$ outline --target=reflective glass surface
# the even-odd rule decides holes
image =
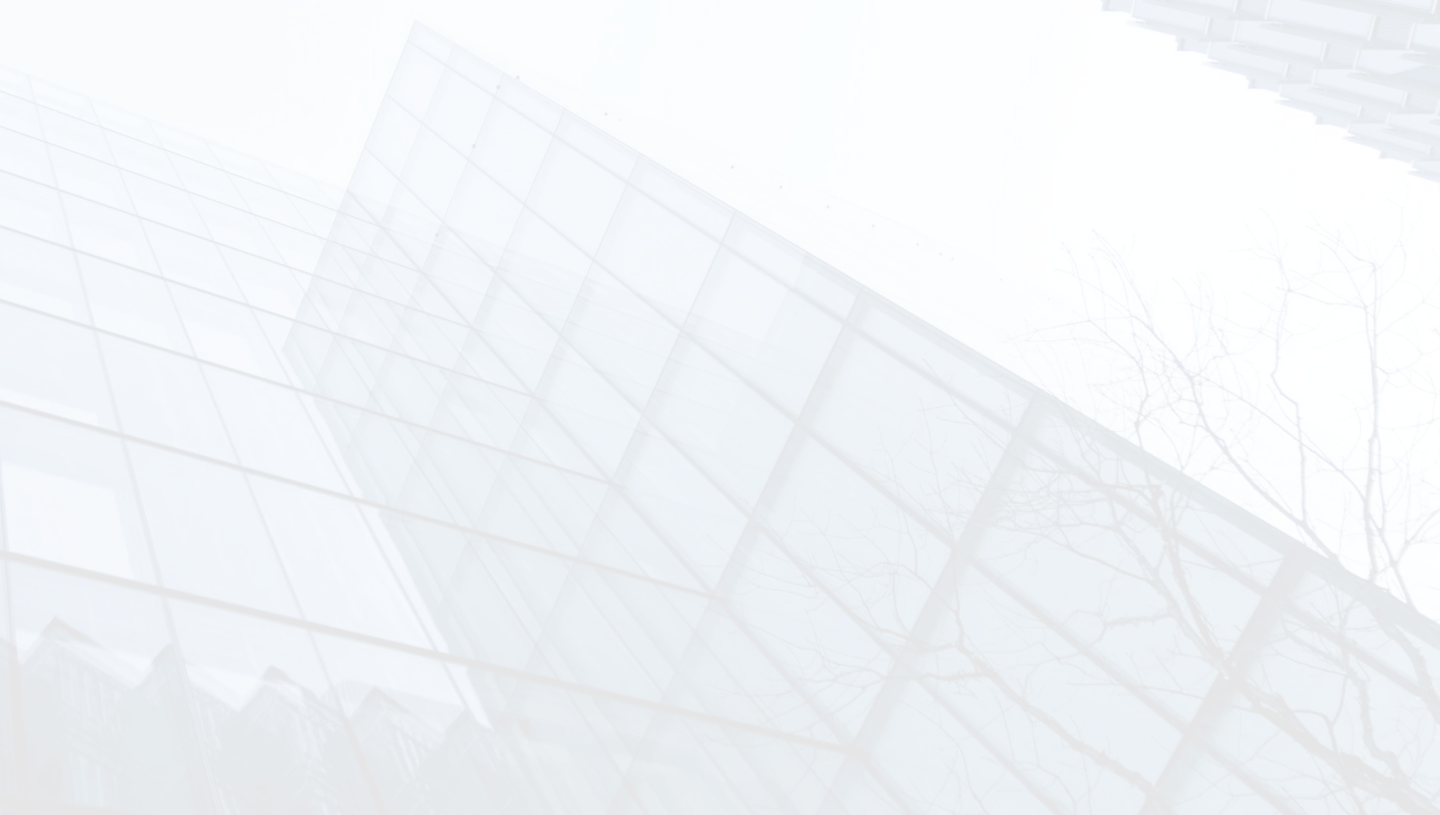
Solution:
[[[1343,572],[441,38],[415,28],[345,194],[15,76],[0,104],[0,812],[255,813],[1432,813],[1440,793],[1440,630],[1377,589]]]

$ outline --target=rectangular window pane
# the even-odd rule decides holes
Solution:
[[[238,292],[215,243],[204,236],[204,231],[194,234],[147,221],[145,225],[145,233],[158,259],[158,271],[170,280],[227,297],[238,299]]]
[[[205,377],[214,395],[240,463],[246,467],[331,490],[343,490],[345,485],[336,470],[331,451],[302,400],[294,391],[256,378],[213,367],[206,367]]]
[[[81,255],[78,259],[94,325],[103,330],[119,334],[134,340],[187,355],[191,355],[191,347],[175,309],[169,289],[164,279],[97,258]]]
[[[0,493],[3,497],[5,547],[8,551],[120,577],[148,581],[153,579],[153,568],[124,452],[119,440],[81,427],[14,411],[0,411]]]
[[[127,434],[206,457],[227,461],[235,461],[233,449],[200,366],[193,360],[174,353],[113,337],[102,337],[100,342],[112,381],[121,429]]]
[[[51,150],[51,161],[55,171],[57,186],[63,191],[122,210],[130,210],[129,196],[119,173],[113,165],[70,151],[56,148]]]
[[[74,255],[62,246],[8,230],[0,229],[0,299],[70,320],[82,321],[86,319],[85,299],[75,268]]]
[[[28,409],[102,427],[114,426],[105,379],[93,337],[84,328],[0,302],[0,347],[10,351],[0,355],[0,400]]]
[[[413,645],[431,645],[416,616],[416,598],[406,595],[395,571],[405,565],[388,560],[376,541],[376,534],[386,534],[386,530],[348,501],[265,479],[255,479],[253,484],[266,521],[295,590],[305,617],[314,622]]]
[[[140,494],[159,567],[159,580],[169,588],[294,617],[298,613],[269,535],[254,504],[246,478],[234,469],[136,445],[130,447]]]
[[[242,304],[237,292],[233,299],[179,287],[172,289],[177,308],[197,357],[220,366],[279,381],[283,379],[271,342],[260,328],[252,311]]]
[[[63,195],[66,219],[74,246],[77,250],[144,271],[156,272],[156,265],[147,234],[138,218],[127,212],[72,195]]]
[[[135,211],[141,216],[207,238],[210,234],[204,227],[204,223],[190,201],[190,193],[127,171],[121,171],[131,196],[135,203]]]
[[[0,170],[45,185],[53,184],[54,180],[45,143],[40,140],[12,130],[0,128]],[[0,109],[3,109],[4,102],[0,100]]]
[[[69,244],[69,234],[71,230],[67,228],[66,215],[61,207],[58,193],[51,187],[8,173],[0,172],[0,226],[63,245]]]

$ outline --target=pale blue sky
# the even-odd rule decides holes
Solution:
[[[1310,212],[1367,227],[1386,198],[1404,195],[1404,166],[1342,141],[1342,131],[1314,126],[1308,115],[1272,104],[1274,95],[1244,89],[1243,78],[1201,68],[1202,56],[1175,52],[1174,39],[1125,26],[1125,15],[1100,13],[1098,0],[532,0],[304,0],[256,0],[226,4],[182,0],[53,0],[48,3],[9,3],[0,37],[0,61],[339,184],[347,180],[412,17],[820,187],[1010,268],[1033,271],[1057,265],[1060,240],[1083,240],[1090,228],[1139,241],[1140,259],[1166,275],[1234,266],[1233,250],[1263,206],[1290,223]],[[1440,203],[1434,183],[1410,181],[1411,200]]]

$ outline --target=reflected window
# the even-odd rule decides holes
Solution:
[[[139,219],[97,203],[65,194],[65,212],[71,222],[71,235],[75,242],[75,249],[148,272],[156,272],[156,258],[152,255]]]
[[[170,163],[170,156],[158,147],[128,138],[114,132],[104,132],[110,146],[115,152],[115,163],[128,170],[177,187],[180,187],[180,177],[176,170]]]
[[[486,114],[490,109],[491,96],[454,71],[446,71],[431,103],[431,108],[424,121],[462,153],[467,153],[474,146]]]
[[[249,308],[187,288],[170,287],[197,357],[227,367],[285,383],[285,376]]]
[[[90,200],[133,213],[135,208],[130,206],[130,199],[115,167],[70,151],[52,147],[50,151],[50,159],[55,165],[55,179],[59,184],[60,189],[86,197]]]
[[[60,243],[72,242],[65,232],[65,218],[60,213],[60,200],[54,190],[31,181],[5,173],[0,173],[0,226],[4,226]]]
[[[530,184],[535,178],[550,142],[550,134],[506,105],[492,105],[470,159],[515,196],[523,200],[530,191]]]
[[[148,343],[189,354],[190,346],[166,285],[160,278],[136,272],[116,264],[86,255],[80,255],[81,273],[97,327]]]
[[[36,111],[35,106],[29,102],[6,95],[0,93],[0,127],[6,127],[40,139],[40,118]]]
[[[157,815],[203,815],[210,811],[210,799],[193,797],[205,788],[193,724],[184,699],[179,660],[171,644],[159,597],[25,566],[12,566],[14,617],[32,795],[54,801]]]
[[[50,161],[43,142],[34,138],[8,130],[0,130],[0,169],[44,184],[55,184],[55,177],[50,171]]]
[[[121,174],[135,204],[135,211],[141,216],[205,238],[209,234],[190,200],[190,194],[171,186],[123,170]]]
[[[149,583],[154,577],[127,464],[119,440],[50,420],[8,411],[0,413],[0,486],[4,492],[4,532],[9,550]]]
[[[240,300],[240,292],[214,243],[155,223],[146,223],[145,231],[160,263],[160,273],[170,279],[233,300]]]
[[[143,445],[130,445],[130,456],[140,497],[160,567],[160,581],[176,589],[287,615],[298,613],[268,535],[243,476],[239,471]]]
[[[348,501],[263,478],[250,479],[281,560],[300,600],[300,609],[310,620],[414,645],[425,645],[425,639],[400,587],[373,538],[359,507]]]
[[[40,108],[40,122],[45,128],[45,140],[85,155],[103,161],[109,161],[109,148],[105,143],[105,133],[93,125],[48,108]]]
[[[341,492],[345,488],[330,457],[294,391],[258,380],[206,366],[206,373],[233,443],[243,465]]]
[[[0,229],[0,298],[83,323],[89,323],[89,312],[85,310],[85,296],[81,291],[81,279],[75,269],[75,252],[16,233]]]
[[[101,337],[101,344],[122,427],[126,433],[228,461],[236,461],[215,407],[196,361],[115,337]]]
[[[0,399],[105,428],[114,428],[115,422],[95,346],[94,331],[7,305],[0,305],[0,377]]]
[[[627,190],[598,255],[599,262],[677,320],[682,320],[693,302],[719,245],[714,240],[634,190]]]

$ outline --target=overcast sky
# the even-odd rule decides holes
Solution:
[[[1152,277],[1246,278],[1243,259],[1262,234],[1302,241],[1307,227],[1346,228],[1384,242],[1401,222],[1426,224],[1440,209],[1440,186],[1409,177],[1406,166],[1377,155],[1226,73],[1089,0],[907,2],[903,0],[660,2],[656,0],[249,0],[243,3],[194,0],[1,0],[0,63],[343,187],[411,24],[418,19],[581,114],[979,349],[1026,373],[1029,331],[1066,319],[1074,307],[1062,278],[1066,249],[1084,251],[1098,238],[1129,250],[1135,266]]]

